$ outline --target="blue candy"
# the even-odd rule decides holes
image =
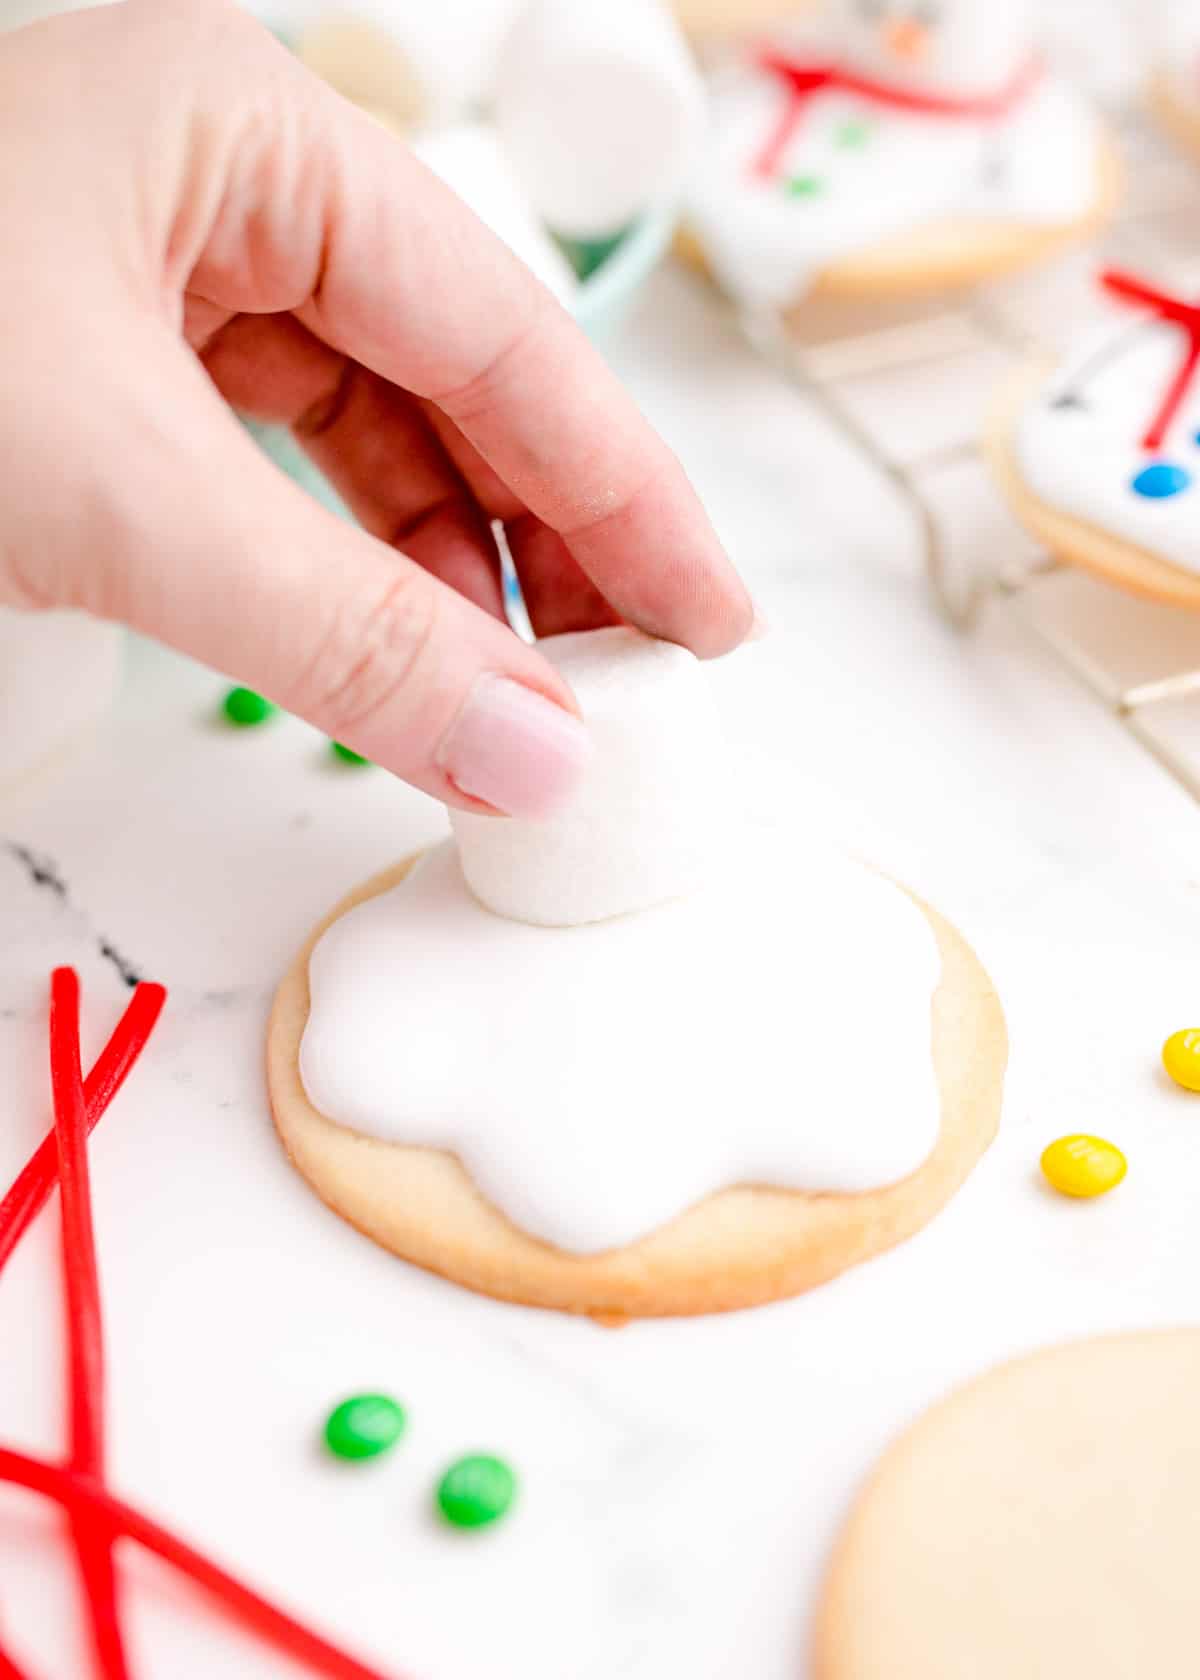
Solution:
[[[1192,484],[1192,475],[1183,467],[1167,462],[1155,462],[1140,470],[1132,481],[1131,488],[1135,493],[1149,499],[1164,499],[1179,494]]]

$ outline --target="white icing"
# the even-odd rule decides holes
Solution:
[[[412,142],[413,150],[536,275],[561,302],[569,303],[577,289],[576,277],[568,261],[539,222],[494,132],[483,123],[465,123],[418,135]]]
[[[355,908],[322,935],[310,962],[311,1008],[299,1068],[309,1099],[329,1118],[369,1137],[452,1150],[485,1196],[520,1228],[566,1250],[589,1254],[632,1243],[720,1188],[747,1183],[817,1191],[862,1191],[897,1181],[922,1165],[939,1134],[939,1102],[931,1050],[931,1000],[941,969],[936,943],[925,917],[898,888],[850,862],[756,842],[743,861],[705,892],[640,913],[578,928],[536,928],[491,915],[466,890],[452,842],[428,854],[398,887]]]
[[[843,61],[874,77],[916,91],[965,97],[988,94],[1012,79],[1033,48],[1032,0],[937,0],[927,9],[911,0],[834,0],[831,22]]]
[[[702,87],[678,28],[661,0],[537,0],[520,15],[501,54],[496,77],[495,118],[503,140],[539,215],[560,234],[592,240],[619,231],[648,206],[677,192],[701,127]]]
[[[758,178],[753,167],[790,98],[782,78],[745,64],[713,80],[713,118],[706,153],[688,195],[688,215],[720,280],[736,296],[756,305],[780,305],[798,300],[822,269],[899,233],[937,226],[955,218],[1050,225],[1068,224],[1088,214],[1097,193],[1098,128],[1085,102],[1064,85],[1043,77],[1009,115],[995,122],[902,112],[842,90],[825,90],[809,98],[773,178]],[[839,135],[849,121],[865,125],[869,138],[860,146],[839,145]],[[789,196],[785,182],[807,176],[821,184],[813,196]]]
[[[589,730],[593,752],[571,806],[550,820],[533,822],[450,811],[467,883],[483,904],[500,915],[548,926],[572,926],[642,909],[696,889],[720,868],[722,827],[720,790],[723,770],[720,721],[703,668],[690,651],[623,626],[544,638],[538,647],[571,686]]]
[[[1123,539],[1195,574],[1200,572],[1200,378],[1196,377],[1161,447],[1150,456],[1140,443],[1159,409],[1185,354],[1188,339],[1179,326],[1135,315],[1126,323],[1091,335],[1020,416],[1013,434],[1013,449],[1023,485],[1038,501]],[[1153,461],[1182,466],[1197,481],[1178,495],[1156,500],[1139,495],[1130,487],[1137,473]]]
[[[44,762],[103,712],[115,694],[120,668],[120,632],[113,626],[75,612],[26,612],[0,606],[0,784],[13,780]]]

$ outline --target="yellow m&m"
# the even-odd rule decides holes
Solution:
[[[1127,1163],[1121,1151],[1109,1142],[1091,1135],[1077,1134],[1063,1137],[1050,1144],[1041,1156],[1041,1168],[1048,1182],[1062,1194],[1079,1198],[1089,1198],[1103,1194],[1116,1187],[1126,1175]]]
[[[1162,1049],[1162,1059],[1166,1071],[1177,1084],[1191,1091],[1200,1091],[1200,1029],[1184,1029],[1176,1032],[1167,1039]]]

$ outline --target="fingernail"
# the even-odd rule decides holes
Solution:
[[[512,817],[537,819],[549,816],[569,802],[592,751],[587,727],[565,710],[533,690],[507,678],[489,674],[478,678],[440,747],[436,760],[458,790]]]

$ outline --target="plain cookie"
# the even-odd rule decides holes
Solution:
[[[936,1406],[887,1452],[861,1496],[835,1551],[817,1621],[813,1680],[1162,1680],[1190,1680],[1199,1672],[1196,1570],[1200,1549],[1200,1329],[1121,1335],[1057,1347],[992,1371]]]

